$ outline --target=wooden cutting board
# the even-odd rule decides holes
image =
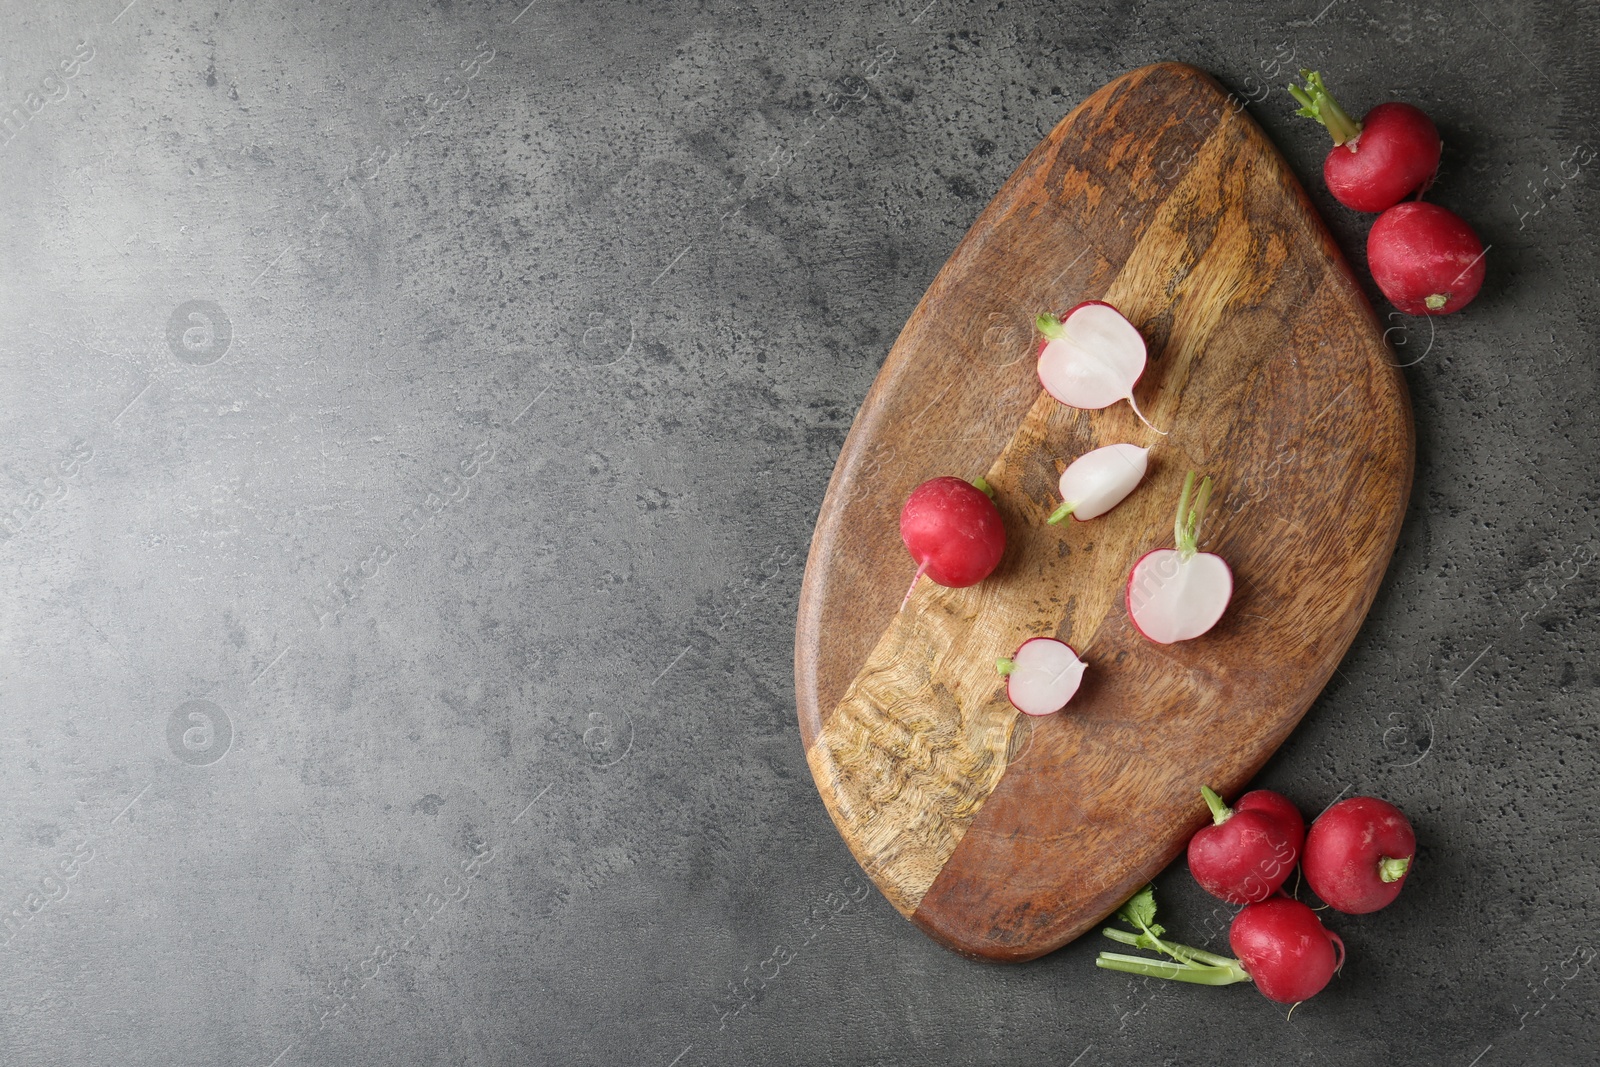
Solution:
[[[1057,948],[1097,922],[1177,856],[1206,817],[1200,784],[1234,796],[1292,731],[1356,636],[1392,554],[1409,496],[1415,446],[1408,397],[1376,317],[1332,239],[1272,144],[1206,73],[1165,63],[1128,73],[1091,96],[1030,153],[951,255],[895,343],[846,440],[817,522],[801,595],[796,644],[797,708],[809,764],[829,813],[862,866],[894,906],[942,944],[978,958],[1025,961]],[[1149,642],[1129,624],[1122,596],[1128,571],[1143,551],[1169,546],[1182,477],[1190,467],[1217,479],[1200,544],[1233,565],[1236,593],[1220,623],[1202,638],[1168,647]],[[1144,331],[1151,359],[1135,395],[1164,438],[1142,427],[1125,403],[1098,412],[1070,409],[1041,392],[1035,373],[1035,313],[1064,311],[1084,299],[1107,299]],[[898,513],[911,488],[934,475],[982,476],[995,487],[1009,542],[998,571],[976,587],[949,590],[923,580],[903,612],[896,610],[915,568],[898,536]],[[1119,440],[1152,446],[1150,475],[1121,506],[1099,519],[1048,526],[1060,470],[1081,453]],[[1032,635],[1060,636],[1089,664],[1081,690],[1064,712],[1036,720],[1008,704],[993,662]]]

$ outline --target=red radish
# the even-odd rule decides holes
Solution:
[[[1299,1003],[1321,991],[1344,962],[1344,947],[1341,938],[1323,927],[1315,912],[1308,905],[1286,897],[1278,897],[1247,905],[1232,922],[1229,935],[1230,946],[1264,997],[1280,1003]]]
[[[1198,637],[1212,628],[1226,610],[1233,589],[1232,572],[1224,560],[1215,554],[1197,552],[1197,530],[1211,496],[1212,482],[1209,476],[1202,481],[1198,492],[1194,492],[1195,471],[1186,475],[1175,523],[1175,549],[1160,549],[1145,554],[1131,570],[1125,596],[1129,617],[1142,634],[1154,642],[1166,644]],[[1191,492],[1195,503],[1190,509]]]
[[[1267,790],[1254,790],[1243,795],[1233,806],[1234,812],[1259,811],[1276,819],[1287,835],[1297,858],[1302,852],[1306,834],[1305,822],[1301,813],[1295,805],[1281,794]]]
[[[1324,161],[1324,180],[1333,196],[1344,205],[1359,211],[1377,213],[1392,207],[1414,191],[1425,190],[1437,173],[1443,144],[1435,126],[1425,113],[1410,104],[1392,102],[1376,105],[1358,124],[1345,113],[1326,89],[1318,72],[1300,71],[1306,86],[1289,86],[1288,91],[1303,105],[1296,113],[1322,123],[1333,137],[1334,146]]]
[[[1029,715],[1040,716],[1058,711],[1068,703],[1079,688],[1086,665],[1068,644],[1053,638],[1037,637],[1024,641],[1011,658],[997,660],[997,670],[1007,678],[1007,697],[1015,708]]]
[[[1046,520],[1051,524],[1059,523],[1069,515],[1078,520],[1092,519],[1114,508],[1139,484],[1147,470],[1147,448],[1130,444],[1114,444],[1093,450],[1081,456],[1066,468],[1060,478],[1059,487],[1064,503]]]
[[[1146,887],[1118,909],[1117,916],[1140,932],[1133,934],[1107,926],[1102,933],[1121,944],[1164,953],[1174,962],[1118,953],[1100,952],[1095,964],[1100,967],[1120,972],[1208,985],[1223,985],[1253,981],[1264,996],[1282,1003],[1297,1003],[1321,991],[1345,960],[1342,939],[1324,928],[1313,910],[1301,902],[1282,896],[1247,905],[1234,920],[1230,930],[1230,943],[1238,959],[1162,939],[1166,930],[1155,921],[1153,887]]]
[[[1367,245],[1369,268],[1378,287],[1398,309],[1412,315],[1447,314],[1466,306],[1478,293],[1485,277],[1485,248],[1471,227],[1456,214],[1431,203],[1417,201],[1399,204],[1382,213],[1370,230]]]
[[[909,495],[900,517],[900,530],[905,545],[919,567],[900,607],[904,606],[923,574],[942,586],[966,587],[985,579],[999,563],[1006,544],[1005,530],[998,510],[989,495],[975,485],[954,477],[938,477],[922,483]]]
[[[1214,816],[1214,824],[1198,831],[1188,844],[1188,863],[1194,878],[1208,893],[1230,903],[1241,904],[1264,900],[1279,889],[1300,857],[1294,822],[1299,824],[1299,837],[1303,838],[1303,820],[1293,811],[1294,823],[1286,823],[1280,815],[1271,813],[1281,803],[1293,810],[1285,798],[1261,790],[1247,795],[1235,809],[1229,809],[1215,792],[1202,785],[1201,791]]]
[[[1397,897],[1411,869],[1416,849],[1415,835],[1406,817],[1395,806],[1377,798],[1353,797],[1334,804],[1314,822],[1306,839],[1302,868],[1307,882],[1319,898],[1338,911],[1363,915],[1383,908]]]
[[[1113,305],[1100,301],[1090,301],[1078,304],[1061,319],[1047,313],[1036,317],[1036,326],[1045,339],[1038,358],[1038,374],[1044,389],[1060,402],[1081,409],[1101,409],[1126,399],[1140,420],[1155,430],[1139,409],[1132,392],[1147,363],[1147,348],[1140,332]]]

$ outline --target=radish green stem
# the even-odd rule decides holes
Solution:
[[[1047,524],[1057,524],[1064,520],[1071,515],[1075,509],[1076,504],[1071,502],[1066,502],[1056,509],[1047,520]]]
[[[972,480],[972,484],[986,495],[991,501],[995,501],[996,495],[994,490],[984,477],[980,476]]]
[[[1141,947],[1152,948],[1171,956],[1182,963],[1188,964],[1193,962],[1193,954],[1201,951],[1182,945],[1174,944],[1170,946],[1162,941],[1159,936],[1146,919],[1135,910],[1125,916],[1141,929],[1142,934],[1136,936],[1132,943]],[[1111,937],[1113,932],[1109,929],[1105,932]],[[1124,940],[1113,935],[1114,940]]]
[[[1404,877],[1411,863],[1410,857],[1400,859],[1385,857],[1380,861],[1379,869],[1381,882],[1392,883]]]
[[[1121,972],[1208,985],[1223,985],[1252,980],[1240,961],[1181,944],[1163,942],[1156,931],[1165,932],[1154,920],[1156,910],[1152,886],[1148,886],[1128,900],[1117,912],[1118,918],[1140,929],[1141,933],[1135,934],[1109,928],[1103,930],[1104,935],[1119,943],[1162,952],[1173,958],[1174,962],[1109,952],[1099,954],[1096,966]]]
[[[1206,965],[1221,966],[1228,966],[1234,963],[1233,959],[1188,946],[1170,942],[1159,942],[1179,962],[1192,962]],[[1135,934],[1106,927],[1102,932],[1107,937],[1124,944],[1149,950],[1156,950],[1158,940],[1145,934]]]
[[[1189,504],[1195,477],[1195,472],[1191,469],[1187,474],[1183,485],[1174,525],[1174,541],[1181,554],[1185,544],[1185,528],[1184,517]]]
[[[996,660],[996,669],[999,674],[1003,676],[1008,676],[1015,670],[1015,662],[1011,659],[1002,657]]]
[[[1212,480],[1208,475],[1201,482],[1197,492],[1194,487],[1195,472],[1191,470],[1186,476],[1174,524],[1175,544],[1181,562],[1186,562],[1196,554],[1198,529],[1212,494]],[[1192,497],[1194,506],[1189,506]]]
[[[1201,791],[1204,798],[1213,815],[1215,825],[1219,825],[1226,821],[1233,813],[1218,794],[1206,786],[1202,786]]]
[[[1361,124],[1349,116],[1338,104],[1324,86],[1320,73],[1303,69],[1299,72],[1306,85],[1302,87],[1292,84],[1287,87],[1289,93],[1303,105],[1295,114],[1316,120],[1327,128],[1337,146],[1353,141],[1361,132]]]
[[[1101,952],[1097,958],[1096,965],[1102,968],[1127,973],[1213,986],[1219,986],[1252,980],[1235,960],[1227,967],[1218,967],[1181,964],[1116,953]]]

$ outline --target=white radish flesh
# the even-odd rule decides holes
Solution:
[[[1195,473],[1190,470],[1185,479],[1174,526],[1175,549],[1160,549],[1144,554],[1131,569],[1125,595],[1127,610],[1132,623],[1151,641],[1168,644],[1201,636],[1215,625],[1228,606],[1234,586],[1230,567],[1218,554],[1197,552],[1198,529],[1211,496],[1212,482],[1207,476],[1195,492]]]
[[[1058,711],[1070,701],[1078,689],[1086,666],[1069,645],[1054,638],[1032,638],[1022,644],[1010,659],[998,661],[997,667],[1007,676],[1007,698],[1020,711],[1033,716],[1042,716]]]
[[[1058,485],[1064,502],[1048,520],[1052,524],[1060,522],[1069,514],[1079,520],[1088,520],[1102,515],[1116,506],[1138,485],[1146,473],[1148,449],[1133,444],[1114,444],[1091,451],[1078,458],[1063,471]]]
[[[1059,402],[1082,409],[1101,409],[1126,399],[1142,422],[1156,430],[1138,409],[1132,390],[1146,367],[1147,349],[1141,334],[1118,310],[1105,302],[1091,301],[1077,305],[1060,320],[1046,313],[1037,317],[1036,324],[1047,340],[1038,358],[1038,375],[1045,390]]]
[[[1167,644],[1199,637],[1213,627],[1225,611],[1230,600],[1233,586],[1231,570],[1221,557],[1211,553],[1197,553],[1185,561],[1175,549],[1162,549],[1148,553],[1137,562],[1130,576],[1127,593],[1128,614],[1140,632],[1152,641]]]

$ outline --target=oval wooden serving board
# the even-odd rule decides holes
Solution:
[[[1055,949],[1097,922],[1174,858],[1205,818],[1201,783],[1235,795],[1291,732],[1354,639],[1392,554],[1409,495],[1415,449],[1408,396],[1373,312],[1330,236],[1274,147],[1206,73],[1166,63],[1129,73],[1089,97],[1026,158],[946,262],[894,345],[847,438],[818,519],[801,594],[796,651],[798,714],[810,766],[828,810],[859,862],[894,906],[942,944],[978,958],[1024,961]],[[1200,639],[1167,647],[1148,642],[1129,624],[1122,596],[1128,571],[1143,551],[1169,546],[1182,477],[1192,467],[1218,482],[1200,544],[1235,568],[1236,593],[1219,625]],[[1107,299],[1144,331],[1151,359],[1135,395],[1164,438],[1144,429],[1124,403],[1099,412],[1070,409],[1040,391],[1035,371],[1035,313],[1064,311],[1084,299]],[[945,474],[989,479],[1006,523],[1009,547],[995,575],[967,590],[922,581],[903,613],[896,609],[915,568],[898,537],[898,510],[915,484]],[[1121,441],[1153,445],[1147,480],[1113,512],[1089,522],[1046,526],[1063,465],[1090,448]],[[1030,720],[1011,709],[993,663],[1031,635],[1058,635],[1089,663],[1082,688],[1064,713]]]

